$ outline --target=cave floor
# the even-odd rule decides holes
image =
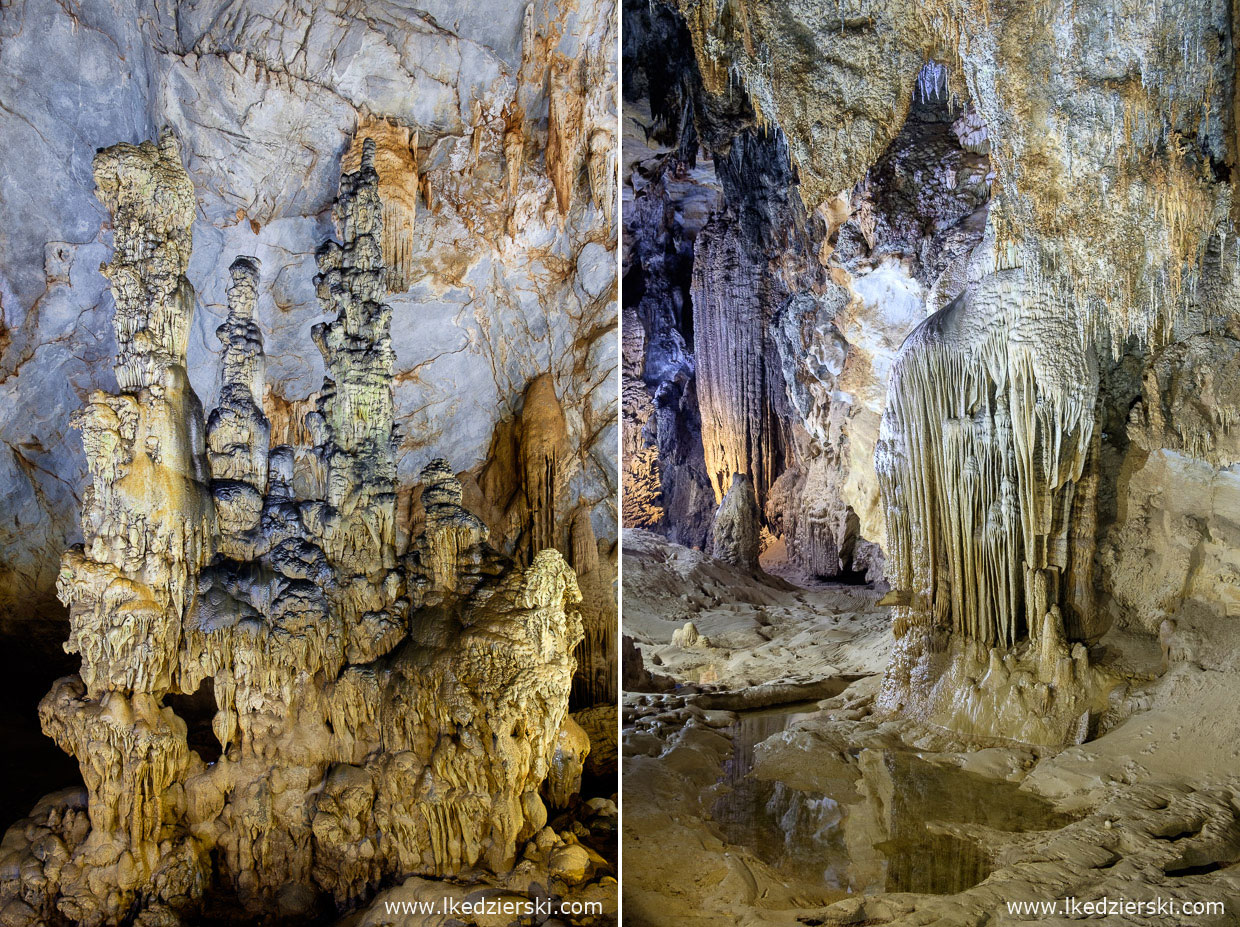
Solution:
[[[851,924],[964,925],[1077,922],[1082,904],[1105,899],[1145,905],[1089,917],[1103,924],[1240,924],[1240,673],[1183,659],[1162,672],[1159,644],[1150,638],[1112,631],[1092,653],[1133,681],[1100,722],[1098,739],[1062,750],[1011,743],[966,744],[947,732],[875,715],[873,705],[892,640],[880,590],[741,571],[643,531],[626,537],[624,572],[626,631],[641,649],[646,667],[672,691],[624,694],[625,795],[623,814],[625,918],[627,924]],[[1016,909],[1022,902],[1051,903],[1054,909],[1037,916]],[[1223,903],[1223,909],[1186,913],[1198,902]]]
[[[648,669],[685,682],[714,685],[726,680],[729,690],[779,681],[814,680],[845,674],[882,672],[891,644],[889,609],[876,604],[884,593],[874,587],[810,581],[796,576],[797,584],[771,572],[748,573],[714,560],[699,551],[671,544],[648,532],[627,532],[624,553],[624,631],[642,648]],[[673,633],[691,621],[701,639],[691,647],[672,642]]]

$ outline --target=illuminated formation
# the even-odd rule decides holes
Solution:
[[[888,573],[894,589],[896,645],[882,695],[886,707],[931,719],[964,733],[1054,743],[1085,739],[1091,711],[1104,707],[1108,681],[1090,666],[1082,638],[1091,630],[1093,537],[1092,526],[1097,458],[1090,396],[1096,391],[1097,373],[1071,321],[1048,303],[1028,300],[1022,271],[990,269],[976,284],[916,330],[904,345],[894,367],[875,460],[887,521]],[[930,686],[914,684],[924,664],[936,667]]]
[[[219,406],[206,420],[185,371],[186,338],[195,296],[185,277],[196,202],[173,135],[166,132],[158,144],[117,145],[96,155],[98,196],[113,214],[116,256],[106,268],[116,304],[118,393],[94,393],[79,419],[92,480],[83,503],[83,544],[65,554],[59,588],[73,621],[68,649],[82,656],[81,674],[59,680],[39,708],[45,731],[78,759],[89,795],[85,819],[78,799],[59,793],[40,804],[50,836],[21,848],[3,900],[30,923],[174,925],[221,889],[249,917],[307,918],[333,902],[343,907],[370,896],[382,880],[452,874],[474,867],[506,873],[547,819],[545,800],[560,807],[577,791],[588,740],[567,714],[582,626],[576,575],[557,551],[535,549],[523,567],[489,547],[487,528],[462,507],[462,487],[444,461],[430,463],[422,475],[425,527],[399,559],[394,542],[393,354],[381,243],[383,226],[372,142],[366,142],[357,171],[343,175],[335,216],[341,238],[319,249],[318,297],[335,318],[313,329],[328,375],[309,425],[322,476],[319,492],[293,492],[294,447],[273,446],[262,407],[264,351],[254,316],[259,262],[243,256],[232,265]],[[220,752],[203,749],[171,704],[188,696],[215,701],[209,723]],[[564,852],[564,839],[554,835],[524,854],[546,866],[555,853],[588,861],[571,878],[584,879],[598,857]]]

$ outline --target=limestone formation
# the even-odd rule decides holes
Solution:
[[[355,171],[361,164],[367,139],[375,146],[373,165],[379,178],[379,195],[384,205],[381,244],[388,291],[394,293],[405,291],[412,282],[414,236],[419,188],[418,158],[419,140],[417,131],[390,120],[370,116],[361,121],[341,164],[346,172]]]
[[[716,514],[713,529],[712,556],[727,563],[747,569],[757,569],[760,550],[759,513],[752,480],[747,473],[738,472],[733,474],[731,485],[723,499]]]
[[[781,433],[770,397],[763,346],[767,342],[764,283],[760,260],[750,252],[736,230],[717,220],[700,234],[694,257],[694,340],[698,363],[698,391],[705,462],[718,503],[732,488],[734,473],[750,477],[762,502],[783,465]]]
[[[173,686],[182,625],[194,597],[194,577],[217,551],[216,518],[209,488],[202,408],[189,384],[184,365],[186,337],[193,308],[193,291],[184,275],[190,256],[193,190],[183,170],[176,138],[165,132],[158,143],[119,146],[96,155],[96,178],[101,200],[114,214],[115,256],[102,270],[114,286],[118,394],[94,392],[77,418],[92,480],[84,495],[82,519],[83,544],[67,551],[58,582],[58,593],[70,611],[71,632],[66,648],[83,656],[81,676],[92,698],[114,689],[161,695]]]
[[[930,655],[911,653],[941,633],[991,649],[993,667],[1022,640],[1044,649],[1038,681],[1073,703],[1066,716],[1101,708],[1106,694],[1084,677],[1056,679],[1044,670],[1068,653],[1053,658],[1044,650],[1072,629],[1077,640],[1096,636],[1091,595],[1093,486],[1087,468],[1098,464],[1089,409],[1098,378],[1092,359],[1077,349],[1071,322],[1049,307],[1020,303],[1026,282],[1019,270],[981,270],[976,287],[938,312],[906,341],[894,371],[875,460],[887,515],[888,572],[893,588],[907,595],[908,603],[895,608],[896,635],[917,640],[898,644],[886,697],[889,707],[911,709],[910,675]],[[1037,702],[1027,704],[1028,716],[1045,722],[1051,703],[1038,692]],[[984,731],[994,736],[1025,727],[1009,720]],[[1084,532],[1075,529],[1073,520],[1088,519]],[[1021,308],[1004,305],[1013,297]]]
[[[599,545],[587,512],[579,508],[572,521],[571,552],[570,562],[577,576],[582,598],[580,607],[583,623],[583,639],[576,652],[577,674],[574,680],[573,709],[614,708],[618,694],[618,635],[619,620],[616,583],[606,558],[600,556]]]
[[[1068,45],[1052,37],[1078,23],[1110,21],[1105,3],[1088,13],[1060,4],[1002,12],[980,5],[861,4],[838,17],[744,2],[724,14],[707,2],[629,8],[631,135],[628,271],[641,287],[634,314],[641,333],[626,344],[626,475],[630,523],[680,540],[699,516],[666,500],[692,488],[700,465],[720,502],[735,472],[753,478],[762,528],[797,576],[887,578],[898,642],[880,707],[984,734],[1070,742],[1082,716],[1103,712],[1116,678],[1093,672],[1056,686],[1042,635],[1087,649],[1131,611],[1148,630],[1198,592],[1196,548],[1215,587],[1202,614],[1228,614],[1231,587],[1211,539],[1228,529],[1150,531],[1151,519],[1215,509],[1217,490],[1195,492],[1182,510],[1151,497],[1169,452],[1189,457],[1197,486],[1228,465],[1212,451],[1231,426],[1213,385],[1193,373],[1212,349],[1227,357],[1235,258],[1229,216],[1227,103],[1216,26],[1228,17],[1220,5],[1152,4],[1146,31],[1080,31]],[[1022,695],[1028,722],[984,723],[967,689],[996,662],[1025,670],[1051,693]],[[1097,61],[1116,58],[1144,76],[1132,86],[1110,84]],[[659,420],[660,397],[692,384],[697,403]],[[678,454],[694,455],[693,434],[701,437],[701,463],[672,471],[671,436]],[[693,324],[676,319],[678,286],[688,276]],[[1018,46],[1044,49],[1057,91]],[[1165,390],[1155,407],[1134,388],[1141,377]],[[1202,401],[1176,391],[1189,376],[1201,382]],[[1137,441],[1158,452],[1150,465],[1128,451]],[[1164,567],[1141,568],[1159,550],[1176,551]]]
[[[535,550],[554,545],[557,503],[563,492],[563,485],[572,474],[564,464],[567,441],[565,417],[549,376],[542,376],[533,381],[527,389],[520,421],[519,451],[526,505],[530,520],[528,549]]]
[[[1180,637],[1196,637],[1219,620],[1240,615],[1240,579],[1234,555],[1240,544],[1234,513],[1240,505],[1240,488],[1234,476],[1240,456],[1233,419],[1240,406],[1240,387],[1235,360],[1240,341],[1227,335],[1200,334],[1164,348],[1144,372],[1139,397],[1129,413],[1125,431],[1131,443],[1116,483],[1117,501],[1127,517],[1116,519],[1102,539],[1099,552],[1105,595],[1098,597],[1118,624],[1163,636],[1162,627],[1169,619]],[[1213,666],[1224,654],[1209,654],[1215,648],[1198,646],[1192,656]],[[1190,657],[1180,646],[1178,658]]]
[[[229,317],[216,333],[224,347],[219,405],[212,412],[207,421],[208,460],[212,476],[212,491],[221,532],[221,546],[229,555],[245,560],[246,540],[260,525],[263,500],[267,490],[270,425],[260,405],[266,379],[262,336],[254,317],[260,269],[256,258],[238,257],[230,269],[233,283],[229,291]]]
[[[688,545],[700,547],[708,541],[711,519],[719,501],[705,464],[693,352],[693,315],[688,288],[693,265],[694,240],[701,231],[716,190],[693,183],[675,184],[668,179],[654,180],[625,209],[626,293],[641,293],[623,314],[622,374],[624,519],[628,528],[652,528]],[[674,209],[673,196],[683,189],[694,195],[695,208]],[[625,152],[637,149],[632,130],[625,137]]]
[[[39,694],[59,674],[69,619],[54,593],[62,550],[76,542],[87,458],[68,420],[93,390],[115,391],[113,304],[97,265],[112,260],[113,221],[90,190],[91,157],[98,146],[153,137],[164,123],[175,127],[195,197],[189,203],[195,248],[186,275],[198,294],[198,307],[184,333],[186,374],[207,411],[222,407],[218,327],[227,321],[231,262],[240,254],[261,260],[262,281],[254,318],[262,333],[268,377],[259,403],[272,428],[271,447],[293,446],[293,482],[305,498],[318,497],[323,474],[304,421],[324,379],[323,359],[306,336],[313,323],[327,319],[315,297],[315,252],[324,237],[341,169],[357,170],[365,138],[372,138],[384,214],[382,235],[395,360],[393,386],[399,487],[407,496],[430,459],[447,458],[457,474],[479,475],[496,427],[519,413],[526,384],[550,370],[567,411],[568,457],[581,464],[568,507],[585,506],[607,551],[616,543],[614,366],[618,313],[615,267],[618,217],[612,184],[616,168],[616,0],[541,0],[395,11],[385,4],[279,0],[257,11],[247,0],[223,0],[209,9],[175,4],[137,10],[128,1],[65,7],[40,3],[0,7],[3,163],[0,220],[10,230],[0,255],[0,379],[5,387],[0,409],[0,629],[6,648],[26,654]],[[581,59],[581,157],[567,213],[561,213],[547,158],[550,64]],[[34,736],[36,695],[13,705]],[[60,751],[40,735],[48,752],[30,756],[53,767]],[[9,820],[37,796],[13,798]]]
[[[365,902],[382,886],[414,875],[438,878],[477,869],[501,876],[512,871],[553,807],[567,807],[578,789],[590,740],[568,714],[582,625],[577,575],[556,549],[532,549],[519,564],[489,546],[487,526],[463,507],[461,483],[442,459],[425,466],[421,476],[424,523],[403,557],[396,552],[392,310],[386,303],[383,208],[373,140],[365,140],[357,169],[343,175],[334,216],[341,239],[319,249],[316,290],[331,320],[313,327],[328,375],[307,425],[324,474],[316,495],[299,492],[291,446],[269,448],[270,428],[263,411],[263,340],[253,314],[259,283],[257,260],[239,257],[232,267],[219,405],[205,421],[183,367],[194,294],[186,280],[194,197],[174,136],[166,131],[158,144],[115,145],[95,157],[99,197],[114,215],[116,257],[106,269],[116,301],[118,393],[95,392],[79,419],[92,478],[82,509],[84,543],[66,553],[58,588],[72,615],[69,648],[82,656],[81,672],[58,681],[39,708],[44,731],[78,760],[87,792],[53,795],[5,838],[1,908],[5,924],[188,924],[208,908],[224,917],[300,922]],[[536,433],[526,460],[547,475],[530,488],[536,543],[555,539],[555,439],[564,440],[562,421]],[[588,855],[570,861],[563,848],[544,862],[574,887],[603,869]],[[587,577],[601,572],[588,518],[571,529],[573,557]],[[212,710],[182,717],[177,706],[205,698]]]
[[[579,491],[582,478],[582,461],[570,453],[566,408],[557,394],[554,376],[545,373],[533,379],[524,390],[522,409],[516,419],[495,429],[489,461],[479,479],[478,493],[489,502],[486,521],[495,545],[523,561],[547,546],[559,550],[575,569],[583,598],[581,608],[585,636],[577,654],[578,676],[574,684],[573,710],[614,703],[617,690],[616,640],[617,614],[613,549],[596,537],[593,519]]]

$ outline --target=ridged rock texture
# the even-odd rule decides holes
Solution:
[[[309,423],[312,447],[268,446],[269,424],[254,399],[263,388],[263,340],[252,315],[261,280],[254,258],[233,263],[219,403],[206,420],[183,367],[195,293],[187,280],[195,193],[174,134],[166,130],[158,143],[118,144],[95,157],[98,194],[114,217],[115,257],[105,268],[116,301],[118,391],[96,391],[79,419],[93,482],[84,494],[83,543],[65,553],[58,588],[72,620],[69,648],[82,656],[81,673],[59,680],[39,707],[44,731],[78,760],[86,784],[86,827],[73,789],[43,801],[38,818],[14,826],[4,843],[3,919],[10,924],[174,924],[218,908],[235,917],[309,918],[368,899],[381,884],[413,875],[441,877],[478,866],[500,875],[514,869],[523,844],[545,827],[549,805],[566,808],[579,788],[589,739],[568,715],[577,646],[583,637],[577,576],[553,546],[534,551],[523,566],[491,547],[488,527],[462,507],[462,485],[444,460],[431,461],[420,474],[425,522],[406,555],[396,553],[392,309],[385,301],[384,226],[374,141],[366,140],[357,170],[343,175],[334,214],[340,237],[321,246],[316,284],[324,310],[335,317],[313,327],[328,373]],[[208,763],[173,704],[205,689],[216,706],[208,724],[216,742]],[[293,478],[299,454],[316,458],[321,482],[302,493]],[[584,849],[580,882],[595,863]]]
[[[712,529],[713,540],[711,553],[713,557],[736,566],[752,570],[757,569],[760,551],[760,535],[758,506],[752,480],[747,473],[738,472],[733,475],[731,485],[716,513]]]
[[[744,0],[625,4],[625,309],[623,421],[625,522],[710,551],[710,515],[738,471],[753,479],[766,544],[781,543],[787,564],[803,576],[887,578],[897,640],[877,709],[939,724],[969,736],[1058,745],[1089,737],[1122,681],[1093,665],[1090,649],[1112,624],[1161,636],[1170,660],[1217,660],[1236,601],[1234,385],[1226,372],[1240,324],[1233,192],[1236,140],[1233,10],[1228,3],[1149,0],[1121,15],[1114,3],[850,2],[822,8]]]
[[[36,697],[57,677],[78,668],[59,649],[70,633],[67,613],[55,597],[62,550],[87,539],[79,525],[92,442],[135,427],[157,439],[171,469],[175,450],[150,417],[197,394],[211,417],[190,439],[207,447],[184,467],[217,466],[206,486],[216,514],[215,546],[189,555],[252,560],[262,498],[320,498],[339,508],[337,520],[314,523],[330,566],[366,561],[351,574],[360,620],[377,629],[401,618],[388,609],[394,590],[383,584],[423,522],[418,476],[431,460],[445,459],[497,549],[528,566],[546,543],[594,571],[582,613],[590,630],[573,708],[603,701],[615,669],[599,661],[615,617],[617,376],[615,29],[614,0],[463,5],[458,3],[230,2],[196,5],[109,0],[69,6],[36,0],[0,8],[0,155],[6,165],[0,191],[0,386],[0,632],[7,671],[0,682],[31,761],[14,770],[4,825],[27,811],[49,784],[34,772],[42,764],[58,786],[72,781],[55,747],[37,732]],[[158,211],[170,267],[142,283],[129,265],[146,255],[110,255],[128,205],[112,213],[91,194],[94,149],[155,138],[165,124],[175,131],[187,179]],[[316,254],[332,235],[339,177],[359,170],[365,141],[372,138],[383,220],[363,237],[379,254]],[[536,440],[559,442],[528,502],[526,456],[491,465],[492,448],[516,432],[528,395],[561,408],[560,431]],[[116,396],[175,355],[184,381],[149,384],[164,393],[133,422],[125,398],[93,413],[82,448],[70,418],[99,389]],[[135,286],[183,286],[196,292],[196,311],[131,322],[125,300],[157,296],[160,313],[177,304]],[[391,332],[367,358],[352,349],[378,325]],[[395,482],[392,489],[350,488],[361,469]],[[193,548],[203,530],[189,523],[160,527]],[[366,434],[317,410],[367,415]],[[328,355],[313,349],[310,326],[346,313],[322,329]],[[325,285],[342,304],[323,307],[317,289]],[[381,256],[384,281],[363,279]],[[112,296],[97,268],[110,261]],[[389,368],[390,392],[377,387]]]

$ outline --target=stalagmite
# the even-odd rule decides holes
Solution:
[[[327,477],[324,503],[309,512],[307,521],[332,565],[348,579],[332,590],[334,610],[342,615],[349,640],[349,662],[366,662],[379,656],[399,640],[407,620],[403,578],[395,568],[395,481],[393,371],[395,356],[391,343],[391,308],[383,302],[385,273],[381,243],[383,207],[379,198],[374,139],[364,139],[359,169],[342,176],[339,196],[333,214],[342,242],[326,241],[316,255],[320,271],[315,280],[317,295],[325,310],[337,312],[335,320],[314,325],[310,333],[323,355],[326,374],[311,428]]]
[[[493,567],[493,558],[487,556],[489,532],[482,521],[462,507],[462,487],[445,460],[436,460],[429,463],[421,472],[422,502],[425,513],[425,531],[414,541],[409,557],[414,571],[420,575],[415,584],[422,602],[430,601],[437,602],[443,597],[472,592],[481,576],[478,572]],[[467,585],[461,585],[471,574],[473,580]]]
[[[325,310],[337,312],[334,320],[314,326],[311,333],[324,358],[326,375],[318,406],[321,452],[327,467],[327,492],[323,526],[326,549],[332,561],[360,573],[391,567],[394,556],[394,479],[392,370],[395,360],[390,338],[391,310],[383,301],[382,211],[374,162],[375,145],[372,139],[365,139],[359,171],[342,176],[340,195],[333,214],[343,242],[327,241],[317,254],[320,273],[315,279],[318,296]]]
[[[362,119],[343,158],[342,171],[351,172],[360,168],[367,139],[375,145],[373,165],[378,176],[378,193],[384,205],[381,242],[387,289],[390,293],[403,293],[412,284],[414,236],[420,182],[418,167],[418,132],[389,119],[383,119],[368,115]]]
[[[194,296],[185,274],[189,261],[195,197],[174,136],[165,130],[158,144],[118,145],[95,155],[95,173],[99,196],[114,216],[115,259],[102,270],[111,282],[116,309],[118,395],[96,392],[78,418],[92,482],[85,495],[82,516],[83,545],[66,552],[57,589],[70,610],[71,634],[65,648],[82,656],[80,676],[59,680],[39,707],[43,729],[78,760],[88,790],[91,830],[60,874],[66,886],[48,883],[40,907],[49,911],[52,897],[62,894],[61,909],[73,918],[90,923],[119,923],[144,888],[156,880],[201,888],[205,849],[190,836],[176,796],[193,767],[186,743],[186,726],[159,702],[177,683],[182,628],[196,596],[197,574],[213,556],[216,544],[214,508],[209,490],[201,406],[190,388],[184,362]],[[158,848],[168,838],[187,842],[185,855],[168,858]],[[111,886],[105,893],[93,888],[103,882]]]
[[[59,587],[72,619],[68,649],[82,655],[81,675],[59,680],[39,708],[44,731],[78,760],[86,786],[89,826],[83,826],[72,796],[53,797],[65,852],[53,858],[20,827],[5,842],[0,908],[19,923],[174,924],[196,915],[209,888],[235,901],[234,918],[302,920],[318,916],[327,897],[344,906],[367,900],[382,883],[415,874],[446,877],[476,867],[506,874],[548,819],[544,795],[557,807],[570,804],[590,744],[568,713],[582,631],[578,578],[553,543],[569,536],[575,563],[607,591],[587,513],[561,530],[565,418],[550,388],[534,387],[525,432],[534,543],[523,567],[489,546],[486,525],[462,506],[462,485],[443,460],[428,464],[421,476],[425,523],[402,558],[396,555],[391,310],[384,304],[383,215],[373,140],[364,141],[358,170],[343,175],[335,215],[341,239],[319,249],[318,295],[334,318],[313,328],[328,374],[306,428],[326,474],[322,498],[307,498],[294,475],[295,447],[269,447],[271,429],[259,403],[264,390],[262,337],[253,316],[260,276],[256,259],[241,257],[232,265],[218,407],[206,425],[183,366],[193,295],[186,278],[194,197],[171,133],[158,144],[118,145],[95,158],[100,198],[114,213],[116,256],[107,268],[116,301],[119,394],[94,393],[80,419],[91,479],[82,510],[84,544],[65,553]],[[220,755],[207,763],[171,700],[207,692],[216,704],[208,723]]]
[[[735,473],[731,485],[716,514],[713,530],[712,557],[742,568],[752,570],[757,568],[760,549],[760,532],[758,508],[752,480],[747,474]]]
[[[264,361],[262,336],[254,317],[260,266],[255,258],[239,257],[230,268],[232,283],[229,289],[229,312],[227,320],[216,331],[224,348],[219,405],[207,419],[207,443],[222,549],[231,556],[241,556],[245,549],[246,537],[259,526],[267,485],[270,427],[260,405],[264,389]]]

